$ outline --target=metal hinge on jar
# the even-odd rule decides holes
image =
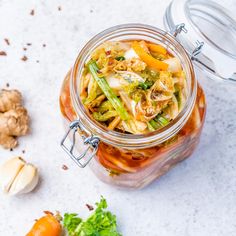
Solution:
[[[86,148],[83,152],[83,153],[78,156],[75,155],[74,152],[76,141],[76,133],[79,131],[84,133],[85,131],[82,125],[80,120],[76,120],[72,122],[71,123],[67,132],[63,138],[61,142],[62,147],[65,151],[79,167],[84,168],[91,160],[96,154],[100,140],[100,139],[92,134],[91,134],[87,136],[81,135],[82,139],[83,139],[83,143]],[[70,134],[72,134],[72,141],[68,147],[66,144],[66,140],[70,138],[69,137]],[[91,150],[91,152],[88,151]]]
[[[185,28],[185,24],[183,23],[176,25],[175,28],[173,28],[170,32],[170,34],[174,36],[175,37],[182,32],[186,33],[189,31]],[[204,42],[201,42],[198,40],[195,42],[196,46],[190,55],[190,56],[193,61],[195,57],[199,54],[200,54],[204,45]]]

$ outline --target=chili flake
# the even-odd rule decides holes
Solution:
[[[7,53],[4,51],[0,51],[0,56],[7,56]]]
[[[10,43],[9,39],[5,38],[4,40],[9,47]]]
[[[20,59],[23,61],[27,61],[28,59],[25,55]]]
[[[63,165],[62,168],[64,170],[68,170],[69,168],[65,165]]]
[[[90,211],[94,210],[94,207],[88,204],[86,204],[86,205],[89,210]]]

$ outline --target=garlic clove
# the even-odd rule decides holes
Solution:
[[[0,185],[4,193],[8,193],[10,188],[16,177],[20,171],[24,166],[25,165],[25,161],[21,158],[20,157],[17,157],[10,159],[0,166]]]
[[[38,171],[36,167],[31,164],[26,164],[20,171],[14,181],[9,190],[9,194],[12,195],[27,193],[32,191],[36,186],[38,182],[39,178]]]

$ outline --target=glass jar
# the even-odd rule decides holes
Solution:
[[[97,35],[88,42],[79,54],[73,67],[66,76],[62,88],[60,96],[60,104],[61,110],[67,129],[70,122],[70,127],[62,142],[62,146],[71,157],[80,167],[84,167],[88,163],[92,170],[99,179],[107,183],[122,187],[135,188],[141,188],[149,184],[154,180],[164,174],[178,163],[190,156],[198,144],[205,117],[206,107],[204,92],[197,82],[191,60],[188,54],[174,36],[157,28],[145,25],[137,24],[127,24],[110,28]],[[188,97],[184,108],[176,118],[166,126],[156,131],[141,135],[137,135],[125,134],[109,130],[92,120],[84,108],[79,95],[80,80],[84,64],[88,61],[91,52],[103,42],[114,40],[143,40],[163,45],[175,56],[179,58],[185,72],[188,91]],[[75,155],[79,152],[79,156]],[[67,144],[68,141],[72,143]]]

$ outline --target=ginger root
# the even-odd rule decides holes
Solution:
[[[1,90],[0,93],[0,143],[4,148],[8,149],[16,147],[18,143],[16,138],[27,134],[29,130],[29,117],[27,113],[27,111],[22,105],[22,96],[20,92],[16,90]]]

